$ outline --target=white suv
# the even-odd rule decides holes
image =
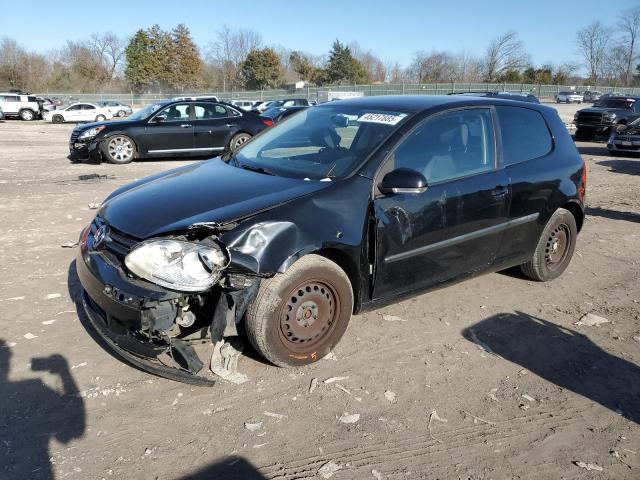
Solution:
[[[17,93],[0,93],[0,107],[3,111],[5,117],[17,117],[26,121],[30,121],[41,117],[41,113],[40,106],[35,96]]]
[[[567,104],[576,102],[580,104],[584,101],[583,95],[579,93],[568,91],[563,91],[565,92],[560,92],[556,95],[555,100],[556,98],[556,103],[567,103]]]

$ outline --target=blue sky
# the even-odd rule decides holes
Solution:
[[[638,0],[617,0],[606,7],[606,1],[585,0],[572,5],[550,0],[526,1],[510,0],[458,1],[380,0],[316,0],[312,2],[273,0],[208,1],[112,0],[105,2],[73,2],[36,0],[28,3],[28,8],[3,9],[0,36],[12,37],[27,48],[43,52],[60,46],[68,39],[79,40],[95,32],[110,30],[121,36],[131,35],[136,30],[157,23],[166,30],[181,22],[189,27],[196,42],[202,47],[215,37],[215,31],[225,23],[233,28],[251,28],[260,31],[266,44],[283,46],[316,54],[325,54],[336,37],[347,43],[355,40],[365,49],[370,49],[384,60],[397,60],[403,65],[408,64],[415,50],[448,50],[456,53],[462,51],[480,55],[491,38],[510,29],[518,31],[535,63],[573,61],[578,60],[574,43],[575,32],[592,21],[600,20],[613,25],[617,14],[627,8],[638,5]]]

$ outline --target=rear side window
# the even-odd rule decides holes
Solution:
[[[37,98],[32,96],[29,96],[28,98],[27,96],[28,102],[35,102],[33,103],[37,102]]]
[[[541,157],[549,153],[552,148],[552,138],[545,120],[539,112],[527,108],[498,106],[497,111],[502,138],[504,164],[509,165]]]

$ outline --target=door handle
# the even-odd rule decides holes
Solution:
[[[235,124],[226,124],[226,127],[234,127],[237,125]]]
[[[492,197],[498,199],[502,198],[507,195],[509,190],[506,186],[498,186],[493,190],[491,192]]]
[[[183,128],[188,128],[192,126],[191,124],[181,124],[180,127]]]

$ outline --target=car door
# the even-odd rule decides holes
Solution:
[[[194,104],[194,116],[193,120],[194,132],[194,149],[204,154],[224,151],[229,142],[232,135],[237,129],[237,117],[231,117],[232,111],[224,106],[211,102],[202,102]]]
[[[191,117],[191,103],[184,102],[170,105],[161,110],[150,118],[146,125],[142,143],[143,148],[146,154],[154,156],[179,155],[189,155],[193,154],[194,144],[194,129]]]
[[[393,153],[394,168],[411,168],[424,174],[429,187],[423,193],[411,195],[395,195],[377,198],[374,202],[377,230],[377,261],[374,298],[378,299],[432,286],[488,268],[492,264],[499,249],[507,218],[510,189],[506,173],[497,167],[492,108],[467,108],[441,113],[428,118],[409,135]]]
[[[5,115],[10,114],[18,114],[20,107],[20,100],[19,96],[13,95],[4,95],[4,101],[2,105],[3,111]]]
[[[97,110],[95,106],[90,104],[82,104],[78,120],[87,121],[94,122],[97,115]]]
[[[72,122],[81,120],[82,110],[81,111],[82,104],[76,104],[68,107],[64,112],[64,119],[68,122]]]

